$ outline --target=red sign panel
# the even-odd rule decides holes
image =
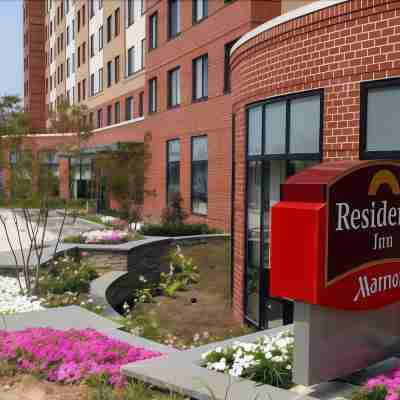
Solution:
[[[385,162],[343,162],[322,164],[304,171],[289,179],[283,187],[283,201],[272,208],[271,254],[271,291],[273,296],[290,298],[308,303],[346,309],[371,309],[381,307],[400,300],[400,163],[389,161]]]

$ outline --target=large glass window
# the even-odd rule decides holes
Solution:
[[[170,203],[174,195],[180,194],[180,161],[181,157],[180,148],[180,140],[178,139],[167,141],[167,202]]]
[[[192,212],[196,214],[207,215],[208,211],[208,136],[192,137],[192,168],[191,177],[192,181],[191,186]]]
[[[175,38],[180,32],[180,0],[169,0],[169,38]]]
[[[193,60],[193,100],[196,101],[206,99],[208,98],[208,56],[207,54]]]
[[[400,115],[399,111],[400,97],[400,78],[364,83],[361,87],[361,136],[360,140],[361,154],[362,158],[376,159],[383,158],[398,158],[400,155],[400,137],[398,128],[400,124]]]
[[[180,67],[178,67],[168,72],[168,106],[171,107],[175,107],[179,105],[180,105]]]
[[[87,157],[82,157],[81,159],[77,158],[72,158],[70,161],[70,178],[71,192],[72,198],[77,199],[86,199],[93,198],[94,194],[92,176],[93,175],[92,168],[92,160]]]
[[[247,111],[247,207],[245,291],[245,309],[246,319],[253,324],[261,328],[270,328],[291,322],[293,307],[292,302],[281,299],[277,299],[269,297],[269,247],[270,213],[271,207],[280,200],[281,192],[281,185],[290,176],[319,162],[321,158],[320,147],[322,108],[322,91],[316,91],[308,93],[277,98],[250,106]]]

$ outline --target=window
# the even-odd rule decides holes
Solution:
[[[76,57],[75,53],[72,53],[71,64],[71,73],[75,73],[75,61]]]
[[[157,48],[158,42],[158,15],[159,14],[155,13],[149,17],[149,49],[153,49]]]
[[[203,55],[193,61],[193,100],[196,101],[206,99],[208,98],[208,55]]]
[[[175,107],[179,105],[180,105],[180,67],[178,67],[168,72],[168,106],[171,107]]]
[[[119,35],[120,31],[120,8],[117,8],[115,11],[114,15],[115,23],[115,37],[117,37]]]
[[[127,61],[128,65],[127,68],[127,72],[128,76],[130,76],[134,73],[135,69],[135,49],[133,45],[132,47],[128,49],[128,54]]]
[[[90,9],[89,7],[90,13],[90,18],[94,17],[95,13],[94,6],[94,0],[90,0]]]
[[[99,87],[98,92],[102,92],[103,90],[103,81],[104,77],[103,68],[100,68],[98,72],[98,78],[99,84],[98,82]]]
[[[80,32],[81,24],[81,12],[82,11],[78,10],[77,15],[77,28],[78,32]]]
[[[82,100],[85,100],[86,98],[86,79],[83,79],[82,84]]]
[[[103,49],[103,27],[102,25],[99,29],[98,34],[98,41],[99,51]]]
[[[95,36],[93,33],[90,37],[90,56],[93,57],[94,57],[95,53]]]
[[[127,0],[127,25],[128,27],[134,23],[134,0]]]
[[[90,76],[90,90],[91,96],[94,96],[95,92],[95,76],[93,72]]]
[[[292,158],[305,155],[310,156],[314,155],[317,160],[320,156],[321,111],[322,110],[321,101],[321,93],[310,92],[310,93],[274,99],[263,104],[251,107],[248,111],[248,155],[253,156],[264,155],[268,157]],[[303,117],[307,114],[307,118]]]
[[[146,39],[142,39],[141,44],[141,69],[143,69],[145,65],[145,55],[146,47],[145,49],[146,43]]]
[[[174,197],[175,196],[180,194],[180,163],[181,159],[180,148],[180,140],[178,139],[167,141],[167,204],[170,204]]]
[[[399,78],[365,83],[361,85],[361,107],[360,148],[361,158],[368,159],[390,159],[398,158],[400,154],[400,139],[398,129],[400,121],[398,106],[400,98],[400,80]]]
[[[133,119],[133,97],[131,96],[129,97],[127,97],[125,103],[125,109],[126,107],[125,114],[126,118],[124,118],[128,121]]]
[[[169,0],[169,31],[168,29],[169,37],[170,39],[175,38],[180,32],[180,0]]]
[[[67,68],[66,75],[67,73],[67,78],[71,77],[70,76],[70,60],[71,62],[70,58],[67,58],[66,63]]]
[[[67,26],[66,31],[66,45],[68,46],[70,42],[70,28],[71,27]]]
[[[82,101],[81,100],[81,82],[78,82],[78,102]]]
[[[114,60],[114,70],[115,68],[114,79],[115,83],[118,83],[120,79],[120,58],[118,55]]]
[[[112,84],[112,61],[108,61],[110,62],[107,62],[107,87],[110,87]]]
[[[231,79],[230,58],[230,53],[232,48],[237,41],[239,39],[235,39],[235,40],[230,42],[226,44],[224,50],[225,50],[224,67],[224,92],[225,94],[230,93],[231,89]]]
[[[112,15],[111,15],[107,17],[107,42],[110,42],[112,38]]]
[[[83,42],[81,50],[82,50],[82,64],[85,64],[86,60],[86,42]]]
[[[191,192],[192,212],[196,214],[207,215],[208,211],[208,136],[192,137],[192,154],[191,177]]]
[[[310,92],[278,97],[267,101],[250,106],[247,111],[247,141],[248,145],[246,181],[246,213],[247,217],[246,236],[245,311],[247,320],[252,323],[264,329],[268,328],[269,321],[275,325],[291,323],[292,304],[287,301],[268,298],[269,290],[268,284],[269,278],[269,244],[270,208],[281,199],[281,185],[288,177],[301,170],[320,162],[321,157],[320,144],[320,137],[322,130],[323,91]]]
[[[208,0],[193,0],[193,23],[195,23],[199,22],[204,19],[208,16]]]
[[[154,78],[149,81],[149,113],[153,113],[157,112],[157,78]]]
[[[97,127],[98,129],[102,127],[103,119],[102,109],[98,109],[100,110],[97,110]]]
[[[81,63],[81,46],[79,46],[78,49],[78,57],[77,64],[78,68],[80,67]]]
[[[109,105],[107,107],[107,126],[112,125],[112,107],[113,106]]]
[[[120,102],[116,102],[114,105],[114,118],[115,124],[116,124],[120,123]]]
[[[99,10],[103,8],[103,0],[98,0],[98,6]]]
[[[144,92],[140,92],[139,97],[139,117],[143,117],[144,113]]]
[[[72,22],[72,40],[75,40],[76,31],[75,30],[75,19],[73,19]]]
[[[82,26],[85,26],[86,14],[86,8],[84,4],[82,7]]]

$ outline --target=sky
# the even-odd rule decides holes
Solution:
[[[23,97],[23,44],[22,40],[23,34],[22,5],[22,0],[0,0],[0,48],[1,52],[0,63],[0,95],[9,94],[18,94]]]

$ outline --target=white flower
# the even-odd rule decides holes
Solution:
[[[0,314],[12,314],[42,310],[44,308],[41,304],[42,300],[34,296],[29,296],[24,293],[21,293],[20,287],[17,278],[6,277],[0,276]]]

